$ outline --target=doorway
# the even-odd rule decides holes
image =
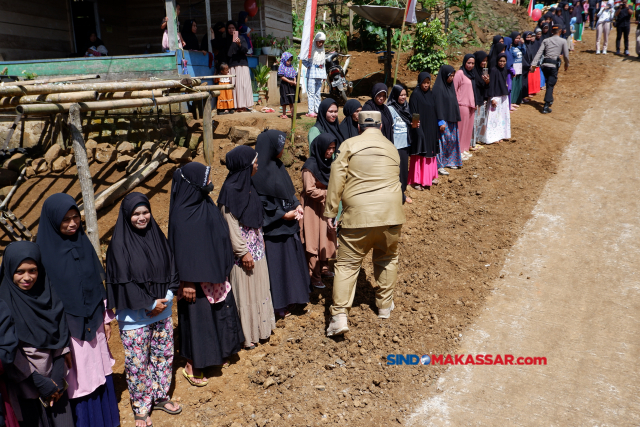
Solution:
[[[71,10],[75,44],[76,56],[83,56],[89,47],[91,47],[90,37],[91,33],[96,33],[97,38],[100,38],[100,29],[97,2],[89,0],[71,0]]]

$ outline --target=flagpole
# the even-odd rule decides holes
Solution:
[[[396,59],[396,63],[394,75],[393,83],[394,87],[396,85],[398,69],[399,64],[400,60],[401,47],[402,43],[402,39],[406,20],[409,6],[412,0],[407,0],[407,3],[405,9],[404,16],[401,28],[401,32],[399,40],[398,53]]]
[[[298,71],[296,85],[296,89],[294,97],[294,101],[292,115],[291,139],[291,145],[295,144],[295,131],[296,125],[297,107],[299,92],[301,76],[301,69],[302,61],[299,57]]]

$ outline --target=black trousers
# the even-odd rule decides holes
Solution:
[[[406,198],[405,193],[408,183],[409,156],[410,147],[406,147],[404,148],[398,149],[400,160],[400,173],[399,177],[400,179],[403,197],[403,204]]]
[[[558,79],[558,68],[554,66],[555,67],[550,67],[542,66],[542,71],[544,75],[546,82],[546,93],[544,99],[545,103],[548,104],[554,101],[553,95],[553,91]]]
[[[620,44],[621,38],[624,34],[624,43],[625,51],[629,51],[629,40],[630,26],[625,26],[627,27],[616,27],[617,32],[616,41],[616,51],[620,53]]]
[[[591,30],[593,30],[595,27],[595,7],[590,7],[588,11],[589,13],[589,22]]]

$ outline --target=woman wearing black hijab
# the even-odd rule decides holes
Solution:
[[[9,366],[13,364],[19,342],[10,309],[4,301],[0,299],[0,425],[5,425],[8,427],[19,427],[18,421],[10,401],[10,397],[7,390],[5,380],[5,372]]]
[[[559,4],[561,4],[562,12],[562,19],[564,22],[565,27],[565,31],[562,36],[563,38],[567,39],[572,35],[571,26],[570,24],[572,16],[571,15],[570,6],[568,2],[563,2]]]
[[[179,278],[173,255],[166,239],[152,215],[149,199],[138,191],[126,195],[120,206],[120,211],[106,256],[106,285],[108,296],[108,308],[115,308],[122,342],[125,352],[125,373],[135,420],[142,426],[149,422],[152,409],[158,409],[173,414],[180,413],[182,408],[170,401],[168,393],[170,389],[174,349],[173,328],[171,317],[173,298],[179,287]]]
[[[345,139],[342,134],[339,126],[337,102],[330,98],[326,98],[319,105],[317,117],[315,125],[309,129],[308,135],[309,147],[318,135],[324,133],[328,133],[337,140],[338,147]]]
[[[263,226],[273,305],[277,315],[284,317],[288,315],[287,309],[294,304],[305,304],[309,302],[310,281],[305,254],[299,235],[299,220],[303,218],[303,209],[295,194],[295,188],[284,165],[280,160],[283,154],[286,138],[283,132],[275,130],[267,130],[259,135],[256,145],[258,156],[258,170],[251,180],[262,202],[264,210]]]
[[[66,319],[71,335],[70,346],[73,365],[66,378],[69,385],[67,390],[78,426],[112,425],[120,416],[113,386],[112,367],[114,360],[111,356],[108,344],[111,333],[110,323],[114,318],[112,310],[105,310],[106,294],[103,284],[104,272],[102,265],[91,243],[82,228],[79,210],[73,198],[67,194],[59,193],[49,197],[43,204],[36,243],[40,248],[43,263],[52,287],[63,304]],[[103,420],[96,419],[91,413],[99,413],[103,415]]]
[[[206,54],[206,50],[200,50],[200,45],[198,42],[196,34],[197,29],[197,25],[195,20],[186,20],[182,26],[181,32],[182,38],[185,43],[184,50],[200,51],[204,54]]]
[[[390,142],[394,143],[393,134],[393,117],[385,103],[387,99],[387,86],[383,83],[376,83],[373,87],[371,94],[371,99],[364,104],[362,111],[380,111],[382,118],[382,128],[381,130],[383,134]]]
[[[180,288],[178,292],[178,315],[181,341],[180,354],[188,360],[182,374],[192,385],[200,387],[208,384],[201,370],[209,366],[227,366],[226,358],[240,351],[244,339],[232,289],[228,281],[234,259],[227,223],[209,195],[213,188],[210,177],[211,168],[193,161],[176,170],[173,175],[170,203],[168,241],[175,258],[180,280]]]
[[[343,113],[345,117],[340,126],[340,131],[345,140],[352,137],[359,135],[358,124],[357,118],[359,113],[362,109],[362,106],[358,100],[353,99],[346,102],[343,108]]]
[[[436,157],[439,152],[439,128],[436,113],[435,99],[431,87],[431,76],[428,72],[424,71],[418,75],[418,85],[414,90],[409,102],[410,113],[420,115],[419,128],[411,129],[412,139],[408,184],[421,191],[425,187],[429,187],[433,184],[438,184],[438,171]]]
[[[462,165],[462,160],[460,150],[458,123],[461,119],[459,107],[455,89],[453,82],[455,71],[453,67],[448,65],[443,65],[440,68],[433,91],[436,104],[436,114],[440,131],[440,152],[437,156],[438,168],[439,173],[445,175],[449,174],[444,168],[459,169]]]
[[[265,246],[262,228],[264,208],[250,177],[258,171],[258,155],[251,147],[240,145],[226,154],[226,165],[229,173],[221,189],[217,203],[229,227],[231,243],[235,257],[230,279],[240,318],[245,339],[244,344],[245,348],[251,350],[256,346],[260,339],[267,339],[276,327],[272,300],[270,290],[269,272],[265,252]]]
[[[534,57],[537,52],[534,51],[535,36],[533,32],[527,31],[522,34],[524,42],[524,49],[522,64],[522,90],[521,95],[523,102],[529,102],[530,86],[529,84],[532,77],[529,74],[529,70]]]
[[[15,323],[15,331],[19,341],[10,375],[12,387],[17,397],[22,415],[21,426],[56,427],[71,427],[75,425],[65,385],[65,372],[71,362],[69,355],[69,332],[62,303],[53,290],[50,281],[41,262],[40,250],[34,242],[19,241],[9,244],[5,250],[0,273],[2,282],[0,286],[0,300],[5,302]],[[47,403],[48,407],[43,406],[41,400]]]
[[[487,107],[486,143],[491,144],[495,142],[500,142],[511,137],[510,115],[509,92],[507,85],[507,78],[509,71],[506,66],[507,61],[506,54],[500,54],[498,57],[498,66],[490,71],[490,81],[487,93],[489,100]]]
[[[488,56],[489,56],[489,63],[491,63],[491,58],[496,58],[498,53],[494,53],[496,48],[499,43],[504,43],[504,38],[503,36],[498,34],[493,37],[493,40],[491,45],[490,48]]]
[[[479,98],[476,98],[476,109],[474,117],[473,133],[470,150],[475,151],[477,143],[486,143],[486,102],[487,96],[486,94],[490,80],[490,76],[483,71],[488,68],[488,56],[486,52],[482,51],[478,51],[474,53],[475,63],[473,71],[475,79],[475,84]]]
[[[303,215],[301,235],[308,263],[312,286],[319,288],[326,288],[322,282],[322,274],[329,275],[329,260],[336,257],[337,237],[336,230],[330,227],[327,219],[323,215],[332,161],[337,145],[337,140],[334,136],[325,133],[318,136],[311,146],[310,156],[302,167],[302,175],[303,187],[301,193],[301,201],[304,211]]]
[[[497,43],[492,49],[490,53],[489,52],[488,68],[491,69],[496,67],[498,55],[506,51],[506,45],[503,43]]]
[[[394,145],[398,151],[400,158],[400,181],[402,185],[403,203],[413,203],[412,199],[406,196],[405,193],[408,183],[408,175],[410,148],[412,141],[410,129],[418,127],[418,124],[412,125],[412,117],[407,100],[407,91],[405,87],[401,85],[395,85],[392,89],[389,98],[387,102],[387,106],[393,117]]]
[[[253,105],[253,95],[250,71],[248,64],[247,54],[250,47],[245,38],[239,35],[238,38],[234,38],[233,34],[238,28],[233,21],[228,21],[226,31],[228,36],[224,40],[227,57],[227,62],[230,68],[230,74],[237,76],[232,78],[232,83],[236,85],[233,90],[233,99],[238,112],[244,112],[252,109]]]
[[[460,148],[461,154],[463,160],[467,160],[472,156],[469,152],[473,135],[474,119],[477,106],[481,99],[480,92],[476,84],[476,77],[474,72],[475,66],[475,56],[472,54],[466,54],[463,59],[461,67],[456,73],[453,82],[460,111],[461,119],[458,124]]]

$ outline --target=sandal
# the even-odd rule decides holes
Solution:
[[[326,287],[321,281],[319,282],[313,282],[312,284],[314,288],[319,289],[325,289]]]
[[[250,346],[244,346],[244,349],[248,351],[252,350],[256,348],[256,345],[253,343],[252,342]]]
[[[288,119],[289,117],[285,114],[284,114],[279,117],[282,119]]]
[[[152,424],[146,424],[146,422],[148,418],[148,414],[142,415],[138,415],[134,413],[134,420],[137,421],[144,421],[146,426],[148,427],[152,427],[154,425]]]
[[[183,375],[192,386],[201,387],[207,386],[208,382],[206,379],[203,381],[199,383],[194,382],[191,378],[199,379],[203,379],[203,373],[202,373],[198,376],[194,375],[190,375],[187,373],[185,368],[182,368],[182,373]]]
[[[183,408],[179,405],[177,405],[179,409],[173,411],[166,408],[166,405],[169,404],[176,406],[176,404],[170,400],[165,400],[165,401],[158,403],[157,402],[155,406],[153,406],[153,410],[160,410],[165,412],[171,415],[176,415],[181,413]]]

